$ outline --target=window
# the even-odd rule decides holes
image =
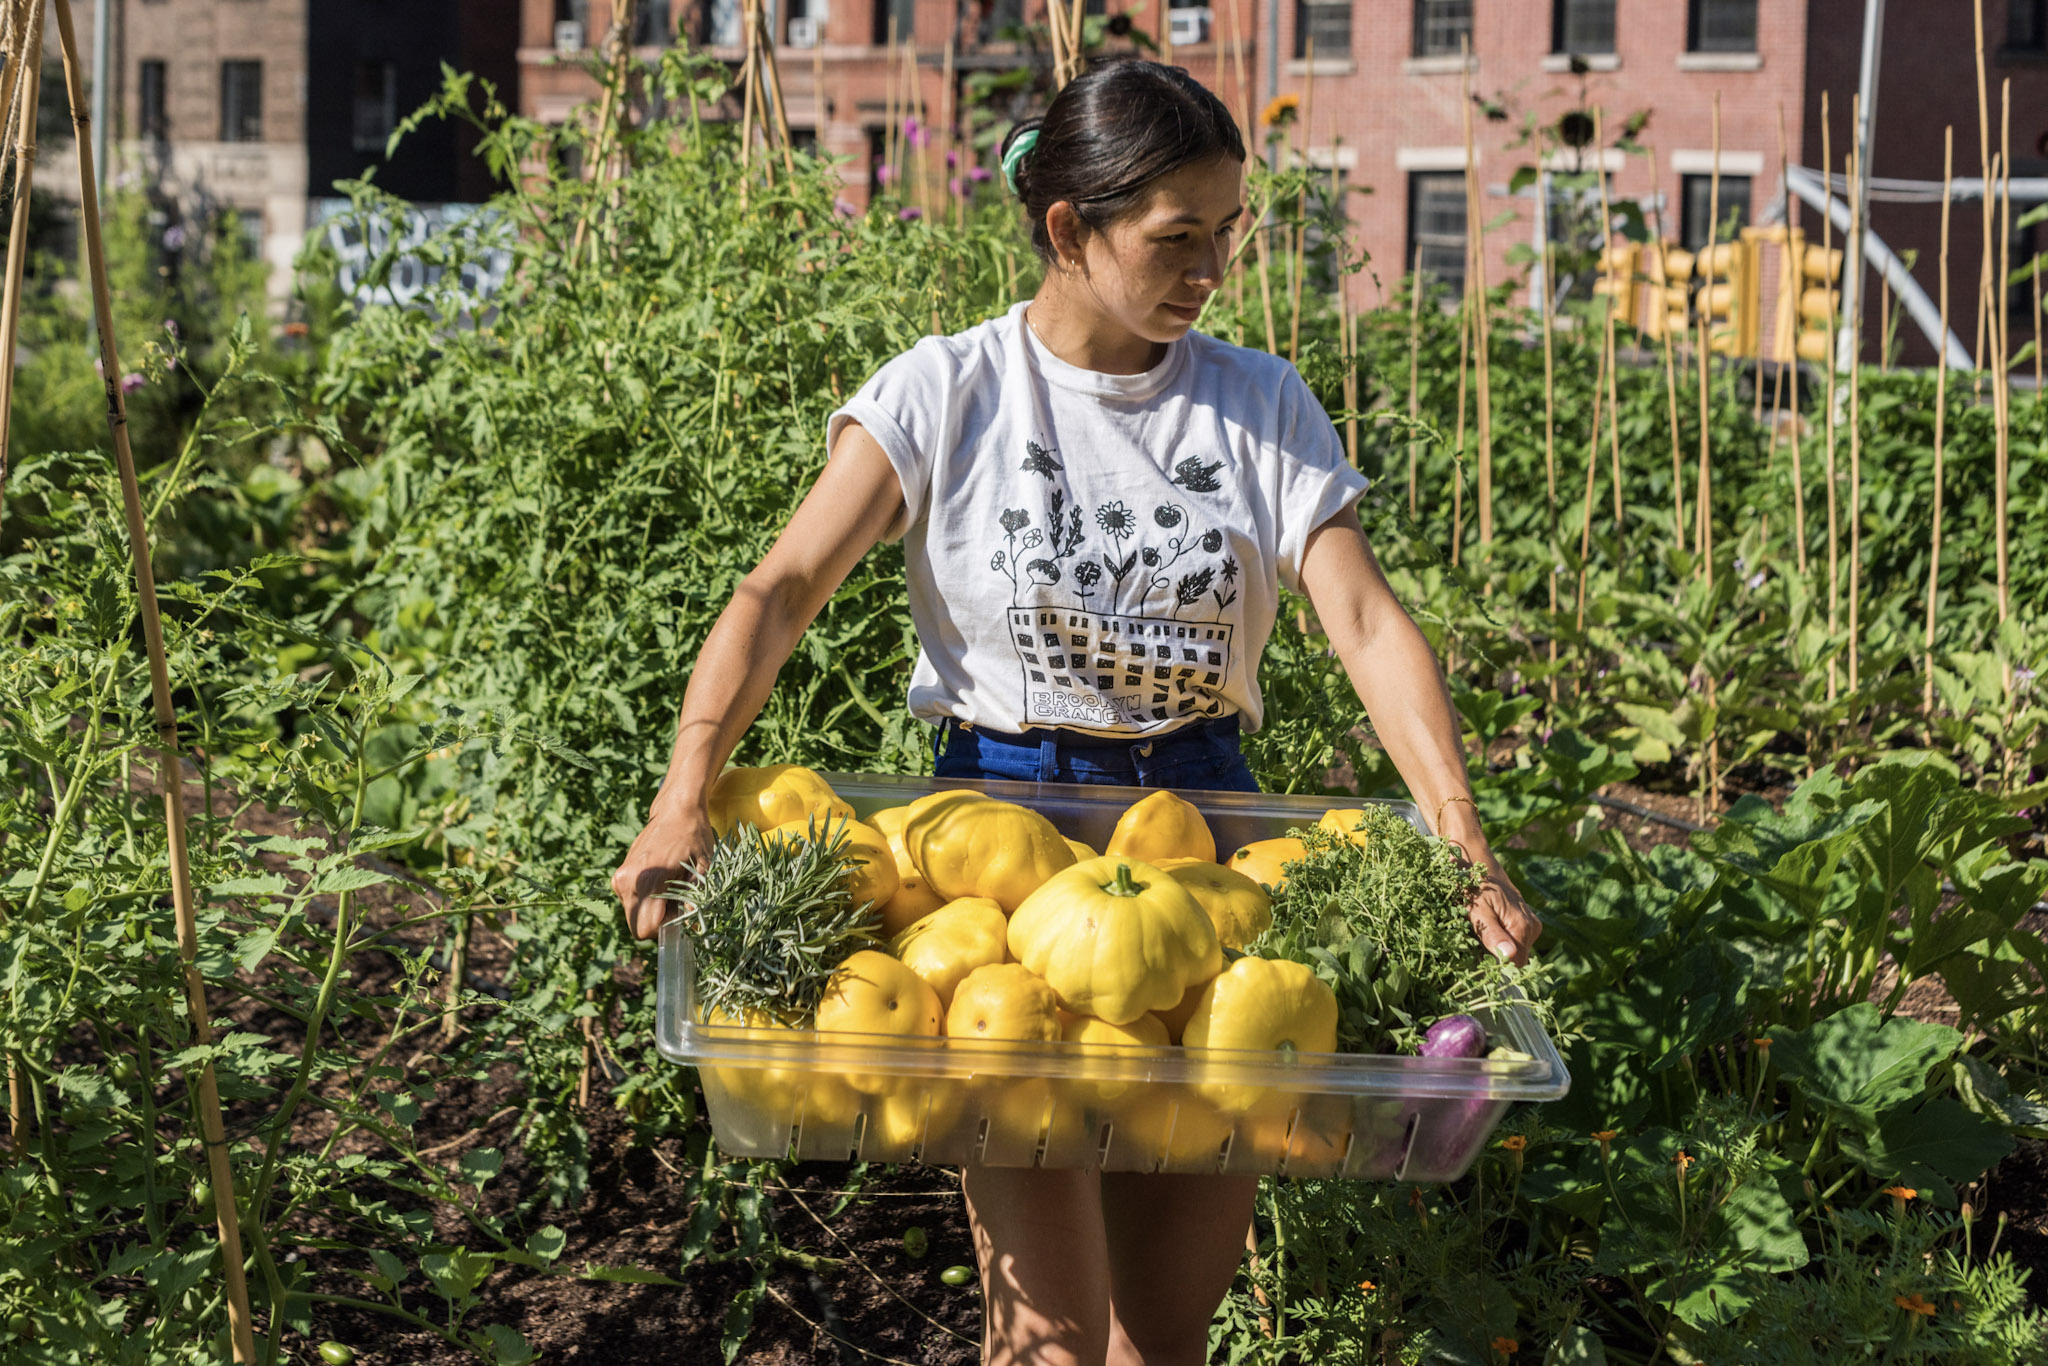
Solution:
[[[1414,55],[1421,57],[1450,55],[1455,56],[1461,52],[1461,40],[1469,45],[1472,32],[1473,0],[1415,0],[1414,25]]]
[[[224,142],[259,142],[263,140],[262,109],[262,62],[258,60],[230,60],[221,63],[220,140]]]
[[[1706,246],[1712,203],[1712,177],[1704,174],[1682,176],[1681,235],[1683,244],[1688,250],[1697,251]],[[1740,230],[1750,223],[1751,181],[1750,177],[1722,175],[1719,184],[1719,223],[1713,237],[1717,243],[1735,240]]]
[[[2012,51],[2041,52],[2048,49],[2048,0],[2009,0],[2005,49]]]
[[[1757,0],[1691,0],[1689,20],[1688,49],[1695,52],[1755,52],[1757,48]]]
[[[381,154],[397,121],[396,68],[392,62],[365,61],[356,63],[353,111],[353,145],[356,151],[373,151]]]
[[[983,43],[1002,41],[1014,41],[1015,35],[1005,39],[1004,30],[1021,28],[1023,21],[1023,0],[989,0],[982,6],[979,41]]]
[[[1418,263],[1421,271],[1462,295],[1464,284],[1466,247],[1466,186],[1463,172],[1414,172],[1409,177],[1408,259]]]
[[[891,15],[895,20],[894,26],[895,40],[900,43],[909,40],[913,35],[914,0],[877,0],[873,7],[874,25],[872,41],[879,46],[890,41]]]
[[[739,47],[744,45],[742,8],[739,0],[709,0],[708,4],[700,4],[698,12],[702,17],[705,28],[702,36],[706,44],[715,47]]]
[[[167,64],[162,59],[144,59],[138,65],[138,136],[149,139],[162,140],[168,137],[166,106]]]
[[[1295,58],[1305,58],[1308,54],[1308,40],[1312,36],[1317,57],[1349,58],[1352,46],[1352,0],[1297,0],[1295,38]]]
[[[632,44],[637,47],[667,47],[670,42],[671,29],[669,0],[639,0],[634,13]]]
[[[1555,0],[1552,52],[1578,54],[1611,53],[1615,51],[1615,0]]]

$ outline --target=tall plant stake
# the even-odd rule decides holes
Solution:
[[[1556,491],[1554,325],[1551,291],[1555,275],[1555,245],[1547,239],[1544,245],[1544,287],[1538,321],[1542,331],[1544,371],[1544,431],[1546,483],[1547,569],[1548,596],[1551,625],[1548,631],[1549,683],[1550,700],[1554,704],[1558,701],[1556,617],[1558,610],[1558,535]]]
[[[1421,300],[1424,290],[1420,264],[1421,252],[1419,243],[1413,255],[1410,308],[1408,409],[1411,425],[1408,443],[1408,514],[1412,521],[1418,516],[1418,486],[1419,442],[1414,435],[1414,424],[1419,418],[1419,361]]]
[[[18,139],[15,148],[15,177],[3,301],[0,305],[0,516],[4,516],[4,498],[11,453],[12,390],[14,385],[24,267],[28,246],[33,171],[37,153],[35,129],[40,80],[40,60],[10,61],[7,73],[12,76],[16,65],[26,69],[19,85]],[[30,0],[33,6],[24,23],[18,18],[14,29],[22,37],[21,53],[41,53],[44,8],[40,0]],[[16,1125],[23,1122],[17,1110]]]
[[[1953,164],[1953,125],[1944,128],[1944,167],[1938,276],[1941,323],[1940,341],[1938,345],[1933,450],[1934,476],[1930,545],[1930,563],[1925,619],[1925,674],[1923,692],[1923,714],[1932,717],[1935,695],[1933,658],[1937,612],[1938,583],[1942,550],[1947,360],[1947,337],[1949,306],[1949,251]]]
[[[2009,328],[2011,216],[2010,77],[2001,86],[2001,139],[1999,185],[2000,223],[1995,389],[1995,427],[1994,464],[1996,579],[1998,618],[2002,624],[2009,618],[2008,497],[2010,450],[2010,337]],[[2007,694],[2012,688],[2012,668],[2009,660],[2002,666]]]
[[[1302,188],[1297,198],[1297,223],[1291,232],[1292,246],[1289,274],[1290,302],[1290,360],[1299,361],[1302,297],[1306,271],[1305,253],[1307,178],[1305,174]],[[1306,72],[1300,126],[1302,146],[1300,152],[1305,170],[1308,162],[1307,151],[1312,142],[1312,124],[1314,85],[1314,36],[1306,36]]]
[[[1475,359],[1476,421],[1478,452],[1477,488],[1479,541],[1483,547],[1491,544],[1494,526],[1490,380],[1490,327],[1482,200],[1477,176],[1470,83],[1469,35],[1460,39],[1464,146],[1467,199],[1467,231],[1470,272],[1467,291],[1474,300],[1473,348]]]
[[[1699,570],[1711,590],[1714,574],[1712,537],[1710,383],[1711,325],[1708,312],[1703,311],[1699,327],[1699,406],[1698,470],[1695,497],[1696,522],[1694,540],[1700,559]],[[1717,90],[1712,103],[1712,161],[1710,169],[1710,213],[1705,251],[1701,259],[1706,297],[1711,300],[1714,255],[1717,244],[1721,138],[1720,123],[1720,96]]]
[[[1602,403],[1606,368],[1612,358],[1603,343],[1594,389],[1582,515],[1582,528],[1576,598],[1576,630],[1582,636],[1584,631],[1588,573],[1591,549],[1590,538],[1601,431]]]
[[[1827,290],[1827,332],[1831,349],[1823,367],[1826,377],[1824,398],[1828,552],[1828,629],[1831,637],[1838,631],[1839,563],[1836,409],[1836,367],[1832,343],[1837,334],[1836,293]],[[1821,92],[1822,177],[1824,186],[1823,231],[1823,260],[1832,263],[1832,166],[1828,92]],[[1835,658],[1830,653],[1828,697],[1832,701],[1837,691],[1837,670]]]
[[[1983,0],[1973,0],[1975,70],[1979,123],[1980,173],[1982,180],[1982,249],[1973,358],[1973,390],[1981,396],[1983,382],[1986,333],[1991,324],[1992,301],[1993,229],[1995,202],[1993,197],[1994,167],[1991,150],[1983,13]]]
[[[1661,215],[1661,192],[1656,192],[1653,203],[1657,257],[1656,282],[1662,293],[1657,308],[1666,382],[1668,422],[1672,464],[1672,488],[1674,503],[1674,542],[1681,555],[1687,547],[1682,441],[1677,390],[1673,334],[1685,325],[1681,316],[1675,329],[1668,310],[1668,294],[1671,284],[1663,253],[1664,231]],[[1654,189],[1659,184],[1655,151],[1650,149],[1650,180]]]
[[[1474,327],[1467,297],[1467,307],[1461,308],[1459,340],[1457,406],[1454,433],[1454,458],[1453,479],[1454,494],[1451,563],[1456,568],[1461,562],[1464,503],[1463,486],[1466,447],[1467,369]]]
[[[1864,295],[1862,285],[1864,224],[1860,211],[1860,182],[1865,172],[1857,146],[1853,146],[1847,156],[1850,226],[1848,234],[1846,271],[1853,271],[1857,281],[1856,304],[1845,324],[1854,342],[1848,372],[1849,451],[1850,469],[1849,522],[1849,640],[1848,677],[1851,692],[1858,690],[1860,677],[1860,542],[1861,506],[1860,425],[1861,313]],[[1860,94],[1852,98],[1852,128],[1860,128]]]
[[[1611,361],[1607,373],[1607,396],[1610,415],[1609,440],[1612,465],[1614,529],[1618,562],[1625,566],[1627,559],[1625,532],[1623,477],[1618,431],[1618,364]],[[1602,218],[1602,252],[1608,251],[1612,227],[1612,217],[1604,163],[1603,109],[1596,105],[1593,111],[1595,130],[1594,144],[1603,160],[1595,162]],[[1618,358],[1616,335],[1617,296],[1609,295],[1603,310],[1603,344],[1610,358]]]
[[[196,1043],[206,1048],[213,1038],[204,980],[196,962],[197,932],[183,809],[183,786],[175,713],[151,564],[149,538],[130,447],[97,197],[86,87],[80,67],[68,0],[54,0],[64,72],[76,136],[80,186],[80,222],[84,231],[111,441],[116,459],[138,593],[138,607],[147,652],[169,842],[168,859],[189,1018]],[[234,1183],[213,1063],[209,1058],[200,1069],[197,1111],[210,1179],[218,1195],[215,1206],[233,1348],[237,1363],[254,1363],[255,1354]],[[26,51],[39,54],[40,44]]]
[[[1795,378],[1795,399],[1790,438],[1792,477],[1795,563],[1802,585],[1808,573],[1807,530],[1804,496],[1800,418],[1796,401],[1796,382]],[[1788,212],[1784,278],[1781,286],[1793,301],[1793,330],[1787,341],[1792,351],[1781,359],[1786,368],[1797,367],[1797,303],[1802,264],[1794,258],[1791,220]],[[1778,128],[1781,166],[1789,168],[1789,146],[1783,106],[1781,101],[1778,107]]]

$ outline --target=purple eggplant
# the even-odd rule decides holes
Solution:
[[[1478,1021],[1469,1015],[1458,1014],[1441,1018],[1427,1029],[1420,1050],[1420,1056],[1442,1058],[1471,1058],[1483,1055],[1486,1049],[1486,1031]]]

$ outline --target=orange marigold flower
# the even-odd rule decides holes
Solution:
[[[1522,1135],[1512,1135],[1503,1139],[1500,1146],[1510,1152],[1519,1153],[1527,1147],[1527,1138]]]
[[[1361,1291],[1369,1295],[1375,1291],[1377,1287],[1373,1282],[1367,1280],[1359,1282],[1359,1287]]]
[[[1767,1051],[1773,1046],[1773,1039],[1767,1037],[1758,1037],[1753,1040],[1753,1046],[1759,1050]]]
[[[1301,101],[1298,95],[1291,93],[1284,93],[1277,96],[1266,105],[1260,116],[1261,125],[1269,127],[1280,126],[1292,118],[1298,111]]]
[[[1936,1307],[1917,1293],[1910,1296],[1895,1296],[1895,1304],[1911,1312],[1932,1318],[1936,1312]]]
[[[1894,1185],[1884,1188],[1882,1193],[1892,1196],[1899,1200],[1911,1200],[1917,1198],[1918,1192],[1915,1188]]]
[[[1696,1159],[1682,1150],[1676,1154],[1676,1164],[1682,1174]]]
[[[1604,1144],[1612,1141],[1619,1135],[1617,1130],[1606,1130],[1594,1131],[1590,1136],[1597,1141]]]
[[[1519,1345],[1517,1340],[1505,1337],[1496,1337],[1491,1344],[1493,1350],[1504,1355],[1512,1355],[1517,1351]]]

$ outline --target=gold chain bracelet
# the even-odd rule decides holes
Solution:
[[[1454,802],[1462,802],[1473,808],[1476,817],[1478,813],[1476,803],[1469,797],[1457,793],[1444,799],[1437,808],[1432,823],[1432,829],[1440,838],[1442,834],[1442,814],[1445,808]]]

